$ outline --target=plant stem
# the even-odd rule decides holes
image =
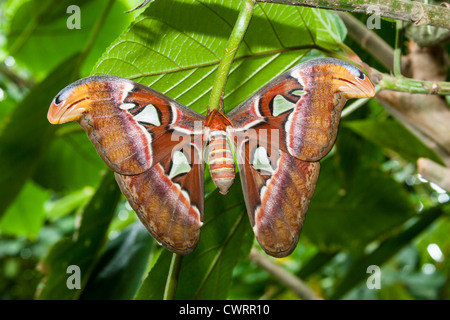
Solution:
[[[224,55],[218,67],[218,71],[213,86],[208,106],[212,109],[218,109],[220,100],[224,91],[228,75],[233,61],[237,51],[243,39],[249,24],[252,17],[253,11],[255,4],[254,0],[242,0],[241,5],[241,9],[238,18],[229,38]]]
[[[338,14],[343,20],[346,25],[350,35],[364,48],[365,48],[389,69],[393,69],[395,60],[399,63],[398,56],[396,59],[393,49],[373,32],[365,27],[365,25],[350,15],[345,13]],[[413,93],[429,94],[450,95],[450,82],[442,82],[424,81],[407,78],[402,76],[396,77],[380,72],[372,68],[369,77],[377,83],[379,88],[395,91]],[[398,50],[396,54],[401,54]],[[396,66],[399,71],[399,65]]]
[[[168,277],[166,283],[163,300],[173,300],[175,296],[178,280],[179,275],[183,258],[183,256],[175,253],[173,253],[170,267]]]
[[[377,84],[383,89],[395,91],[412,93],[427,94],[450,95],[450,82],[444,82],[424,81],[412,79],[404,77],[396,77],[385,74],[377,73],[380,79]]]
[[[444,6],[440,6],[422,3],[418,1],[392,0],[255,0],[259,2],[274,3],[294,5],[335,10],[369,14],[375,9],[379,12],[380,16],[405,21],[412,22],[416,25],[431,25],[450,29],[450,8]]]
[[[397,19],[396,24],[396,33],[395,40],[394,55],[393,70],[393,74],[397,77],[401,77],[402,75],[401,69],[402,47],[403,22]]]

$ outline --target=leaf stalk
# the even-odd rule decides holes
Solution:
[[[241,3],[241,7],[239,15],[232,31],[225,49],[224,55],[219,64],[218,69],[212,90],[208,105],[210,109],[218,109],[219,107],[220,100],[224,91],[227,79],[235,56],[248,28],[250,21],[252,17],[255,4],[255,0],[243,0]]]

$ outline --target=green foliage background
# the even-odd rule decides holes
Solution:
[[[172,255],[156,243],[139,222],[117,187],[112,174],[99,158],[84,132],[75,124],[52,126],[47,122],[46,113],[53,98],[64,86],[79,78],[94,74],[110,74],[130,78],[162,92],[201,113],[205,111],[217,67],[238,14],[239,1],[195,0],[154,1],[145,9],[125,15],[125,11],[138,5],[140,1],[125,0],[107,1],[7,0],[0,3],[0,93],[0,299],[162,299]],[[373,98],[365,106],[342,120],[335,148],[321,163],[321,172],[297,249],[290,257],[274,260],[289,272],[303,279],[318,295],[326,299],[449,299],[450,251],[448,193],[418,178],[414,164],[419,157],[440,159],[400,124],[391,118]],[[239,180],[226,197],[220,196],[206,174],[205,221],[198,249],[183,259],[176,299],[296,299],[295,295],[249,259],[251,247],[257,248],[247,216]],[[345,26],[337,15],[329,11],[272,4],[258,4],[249,28],[234,62],[224,95],[225,110],[229,111],[271,79],[304,59],[327,54],[342,54],[345,45],[350,45],[368,65],[378,65],[371,53],[360,49],[348,38]],[[69,290],[66,285],[68,265],[78,265],[83,273],[81,290]],[[81,11],[81,29],[68,30],[66,7],[77,4]],[[369,265],[381,266],[381,290],[370,290],[366,284]],[[388,42],[393,43],[392,22],[384,21],[380,33]],[[441,250],[441,258],[429,254],[435,245]]]

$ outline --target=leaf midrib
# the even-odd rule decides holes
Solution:
[[[243,55],[235,58],[234,61],[244,60],[249,58],[265,56],[278,54],[292,51],[307,50],[307,49],[311,50],[315,49],[324,52],[328,52],[330,51],[318,45],[301,45],[303,46],[298,46],[273,50],[255,53],[247,55]],[[169,69],[167,70],[148,73],[142,73],[144,74],[128,77],[132,80],[140,78],[173,73],[200,68],[212,66],[220,64],[220,60],[216,60],[209,62],[190,66],[173,69]]]
[[[225,248],[226,247],[236,231],[240,225],[246,212],[245,209],[241,214],[239,218],[236,222],[231,230],[231,231],[227,236],[225,241],[223,245],[220,246],[220,249],[212,261],[210,266],[205,274],[201,283],[199,287],[193,296],[193,298],[195,298],[199,295],[200,295],[203,288],[207,281],[211,275],[221,256]],[[213,247],[208,250],[202,253],[202,255],[213,250],[217,248],[218,247]]]

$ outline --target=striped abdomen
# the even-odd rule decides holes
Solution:
[[[226,131],[211,131],[209,145],[209,166],[212,179],[214,183],[219,190],[221,194],[227,194],[229,189],[234,182],[235,174],[234,158],[227,140]]]

